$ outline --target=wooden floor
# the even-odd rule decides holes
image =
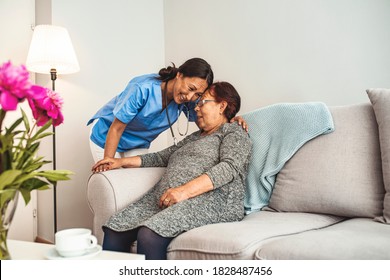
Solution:
[[[37,236],[35,240],[36,243],[52,244],[54,244],[53,242],[45,239],[38,236]]]

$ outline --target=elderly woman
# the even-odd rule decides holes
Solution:
[[[228,123],[240,109],[240,96],[232,85],[226,82],[213,83],[196,103],[197,124],[200,130],[188,136],[179,143],[159,152],[132,157],[101,160],[93,166],[94,173],[122,167],[126,168],[139,167],[166,167],[165,173],[153,189],[136,202],[131,204],[111,217],[103,227],[104,234],[103,249],[116,251],[129,252],[131,243],[137,240],[137,252],[145,255],[147,259],[166,259],[168,246],[172,239],[182,233],[197,227],[215,223],[239,221],[244,217],[244,187],[252,145],[248,135],[237,123]]]

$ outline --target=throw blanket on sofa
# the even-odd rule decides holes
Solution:
[[[316,102],[306,103],[281,103],[265,107],[242,115],[249,127],[249,134],[253,144],[253,151],[249,167],[246,185],[245,200],[244,202],[246,214],[259,210],[267,205],[271,196],[277,173],[281,170],[284,165],[297,151],[301,147],[308,141],[320,135],[334,131],[334,126],[332,117],[327,107],[324,103]]]

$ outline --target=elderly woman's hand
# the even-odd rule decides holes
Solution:
[[[189,198],[188,194],[187,193],[183,187],[176,187],[178,188],[173,188],[169,189],[160,197],[159,206],[160,208],[164,208],[185,200]]]
[[[237,116],[233,118],[230,121],[231,123],[236,122],[238,122],[239,125],[242,126],[243,129],[247,132],[248,132],[248,126],[245,120],[240,116]]]

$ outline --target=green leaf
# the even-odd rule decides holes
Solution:
[[[8,189],[4,190],[0,190],[0,206],[2,210],[6,203],[13,199],[14,199],[15,195],[17,191],[18,190],[12,189]]]
[[[14,139],[13,136],[14,136],[11,132],[11,134],[0,135],[1,142],[0,151],[2,153],[3,153],[8,150],[12,148],[13,143]]]
[[[12,133],[15,128],[23,121],[23,118],[21,118],[17,119],[7,130],[6,128],[7,133]]]
[[[37,175],[38,174],[33,172],[31,173],[25,173],[20,175],[15,179],[14,184],[18,186],[22,185],[25,181],[31,179],[31,178],[35,178]]]
[[[41,180],[37,178],[32,178],[30,179],[29,179],[24,182],[19,190],[20,191],[22,195],[26,205],[28,204],[31,198],[31,191],[36,190],[45,190],[50,189],[49,184],[50,183]]]
[[[8,150],[7,150],[3,152],[2,151],[1,166],[2,170],[7,170],[12,169],[12,160],[13,156],[12,151]]]
[[[41,162],[28,162],[30,163],[26,164],[27,166],[24,170],[24,172],[29,173],[37,170],[41,168],[45,163],[44,161],[39,161]]]
[[[39,136],[34,138],[34,141],[38,140],[43,138],[54,134],[53,132],[46,132],[39,135]]]
[[[46,185],[41,187],[36,189],[37,190],[41,191],[42,190],[46,190],[50,189],[49,185]]]
[[[31,191],[29,190],[23,189],[21,189],[19,190],[22,195],[26,205],[28,204],[31,199]],[[48,186],[48,185],[44,186],[43,186],[35,190],[44,190],[51,189]]]
[[[38,172],[38,176],[40,176],[45,178],[48,180],[53,182],[65,180],[70,180],[69,175],[73,175],[74,173],[70,171],[66,170],[44,170],[46,171],[42,171]]]
[[[50,119],[46,124],[42,126],[30,140],[32,141],[30,142],[33,142],[37,140],[40,135],[41,134],[47,130],[51,125],[52,124],[52,120]]]
[[[15,180],[22,172],[21,170],[16,170],[10,169],[12,170],[7,170],[0,174],[0,190],[2,190],[7,186],[13,184]]]
[[[23,182],[22,186],[21,184],[21,189],[26,190],[32,191],[33,190],[37,189],[41,189],[45,187],[47,187],[44,189],[49,189],[48,184],[49,186],[48,182],[41,180],[37,178],[31,178]]]
[[[30,130],[30,126],[28,118],[23,109],[21,109],[21,111],[23,119],[24,124],[27,132],[31,131]]]
[[[21,189],[20,188],[20,193],[21,193],[25,202],[25,205],[27,205],[31,199],[31,192],[29,190]]]
[[[27,161],[32,160],[32,159],[36,153],[39,147],[40,142],[38,142],[33,144],[29,147],[25,147],[28,149],[24,150],[25,149],[21,150],[21,153],[17,161],[18,162],[17,169],[23,169],[24,166]]]

